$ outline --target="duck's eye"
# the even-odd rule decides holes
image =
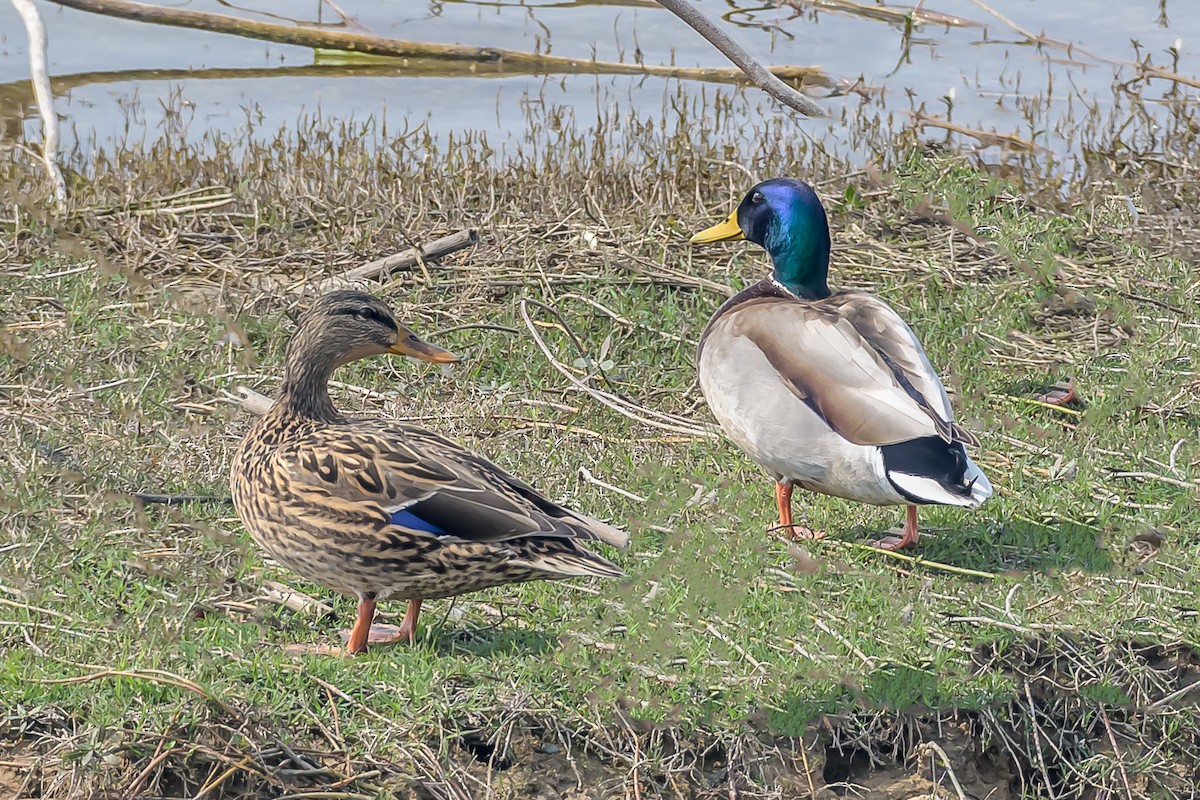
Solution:
[[[763,194],[758,191],[754,191],[750,199],[753,204],[761,204],[765,202],[765,198]]]
[[[354,312],[356,317],[361,320],[374,322],[389,328],[394,328],[394,324],[388,316],[377,309],[369,306],[365,306],[358,309]]]
[[[389,314],[372,306],[361,306],[357,307],[345,307],[334,312],[340,315],[352,316],[361,321],[370,321],[376,323],[393,331],[397,330],[396,324]]]

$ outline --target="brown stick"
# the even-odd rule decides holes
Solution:
[[[51,0],[59,5],[91,13],[149,23],[202,30],[312,48],[408,59],[416,58],[503,64],[528,70],[550,72],[597,72],[715,80],[743,79],[743,70],[727,68],[692,68],[599,61],[547,55],[498,48],[416,42],[355,31],[297,27],[185,9],[163,7],[124,0]],[[800,79],[829,84],[828,78],[820,68],[804,66],[772,67],[773,73],[787,79]],[[795,93],[775,78],[779,85]],[[766,69],[755,62],[758,69]]]
[[[970,128],[956,124],[918,112],[910,112],[914,122],[914,126],[918,128],[932,127],[968,136],[976,139],[986,146],[1003,146],[1026,151],[1046,150],[1046,148],[1031,141],[1014,134],[1009,134]]]
[[[707,17],[689,0],[658,0],[659,4],[676,15],[700,34],[740,69],[757,86],[773,98],[806,116],[825,116],[823,109],[807,97],[786,84]]]
[[[953,27],[984,27],[981,23],[956,15],[925,9],[921,2],[909,7],[892,7],[875,4],[859,3],[852,0],[808,0],[814,8],[837,11],[856,16],[898,24],[903,24],[910,19],[915,23],[923,24],[928,23]],[[785,4],[799,11],[805,10],[804,0],[789,0]]]
[[[454,252],[474,245],[478,240],[478,229],[466,229],[435,240],[418,249],[411,249],[376,260],[323,280],[315,284],[300,284],[294,287],[292,291],[303,291],[311,288],[318,294],[350,286],[357,282],[396,272],[410,270],[425,262],[434,261]]]

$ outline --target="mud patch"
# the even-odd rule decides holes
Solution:
[[[575,746],[566,748],[541,736],[527,735],[483,743],[477,733],[454,757],[459,787],[468,791],[470,784],[487,788],[476,797],[587,800],[616,797],[667,798],[816,798],[865,797],[889,800],[960,796],[1008,800],[1020,797],[1012,764],[997,747],[984,747],[978,736],[981,731],[975,716],[964,713],[922,717],[873,715],[837,723],[826,717],[801,738],[779,738],[766,735],[746,735],[725,744],[702,736],[684,743],[663,730],[641,735],[632,753],[605,752],[594,743],[570,737]],[[447,787],[418,782],[409,786],[407,796],[415,800],[436,800]]]
[[[31,749],[24,747],[0,748],[0,798],[17,798],[38,796],[31,793],[31,788],[40,785],[41,781],[38,766],[38,761]]]
[[[1099,705],[1073,694],[1070,704],[1020,691],[1005,706],[922,714],[862,710],[818,719],[799,737],[779,737],[763,731],[682,734],[671,728],[641,729],[628,725],[570,730],[558,722],[529,715],[507,718],[500,725],[457,730],[439,741],[399,742],[362,759],[318,745],[283,744],[275,733],[209,721],[202,730],[175,730],[168,735],[173,747],[160,746],[166,735],[126,730],[109,732],[117,745],[100,749],[88,763],[63,747],[61,737],[29,733],[0,756],[0,798],[192,797],[206,787],[205,798],[255,800],[288,795],[348,799],[384,795],[416,800],[598,800],[616,797],[700,800],[867,797],[882,800],[915,800],[919,798],[1058,799],[1189,797],[1196,784],[1200,734],[1191,717],[1165,703],[1141,709]],[[250,739],[277,744],[251,751],[243,746]]]
[[[816,797],[864,796],[889,800],[950,796],[985,797],[997,800],[1020,797],[1013,791],[1014,781],[1013,765],[996,748],[984,746],[977,721],[971,714],[959,715],[888,720],[875,720],[884,727],[902,731],[900,747],[890,736],[862,741],[855,747],[832,742],[827,746],[822,777],[825,783]],[[834,737],[846,731],[834,729]]]

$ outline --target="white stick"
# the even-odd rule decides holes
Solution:
[[[60,212],[65,210],[67,198],[65,183],[57,162],[59,139],[58,121],[53,106],[53,96],[47,68],[47,35],[39,12],[33,0],[10,0],[24,22],[29,42],[29,56],[32,82],[36,100],[43,125],[43,161],[53,187],[56,204]]]

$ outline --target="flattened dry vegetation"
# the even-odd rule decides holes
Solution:
[[[100,154],[72,186],[77,208],[65,222],[39,213],[38,166],[21,157],[3,162],[0,424],[7,447],[0,466],[1,791],[32,797],[645,797],[1193,797],[1200,760],[1196,603],[1200,469],[1196,238],[1185,165],[1150,159],[1121,174],[1097,156],[1087,183],[1062,195],[992,178],[975,162],[908,139],[892,142],[870,169],[850,169],[780,124],[673,134],[677,119],[578,127],[568,120],[503,158],[473,139],[445,143],[333,125],[270,142],[215,141]],[[415,648],[380,648],[357,660],[285,657],[282,643],[331,641],[353,607],[268,562],[250,545],[226,501],[229,454],[250,421],[242,388],[272,394],[291,320],[318,282],[373,259],[473,227],[477,246],[391,274],[373,285],[420,334],[465,356],[452,374],[381,358],[340,370],[334,398],[345,411],[417,419],[530,478],[551,496],[631,529],[625,581],[525,585],[430,604],[428,626]],[[747,245],[689,249],[686,235],[724,216],[752,176],[807,176],[827,201],[834,233],[833,284],[873,289],[910,319],[982,444],[977,457],[999,491],[976,515],[934,508],[915,563],[861,548],[900,514],[806,496],[804,520],[834,534],[802,561],[769,535],[771,485],[730,444],[692,429],[709,420],[694,380],[693,347],[705,321],[730,290],[762,275],[764,258]],[[629,419],[566,377],[640,407],[692,421],[668,430]],[[1080,400],[1059,408],[1037,399],[1051,384],[1073,378]],[[279,582],[320,602],[284,603]],[[134,494],[183,496],[170,506]]]

